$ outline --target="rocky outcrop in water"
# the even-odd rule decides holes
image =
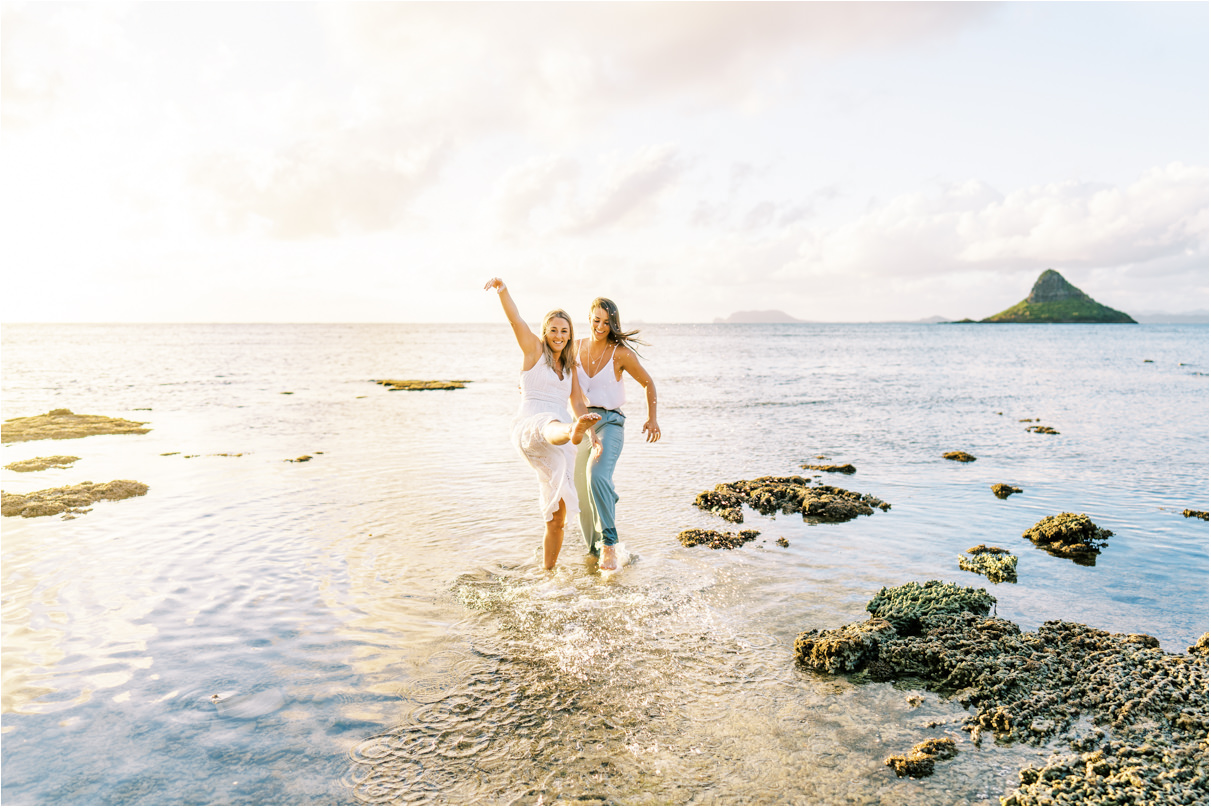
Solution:
[[[1023,493],[1021,488],[1002,483],[998,483],[991,486],[994,495],[1001,499],[1005,499],[1015,493]]]
[[[67,439],[106,434],[144,434],[152,430],[143,423],[123,419],[96,415],[78,415],[67,409],[54,409],[42,415],[15,418],[4,421],[0,429],[0,443],[9,443],[48,439]]]
[[[148,485],[130,480],[117,480],[104,484],[82,483],[77,485],[43,490],[22,495],[0,492],[0,513],[4,516],[21,516],[27,518],[63,514],[64,519],[74,518],[78,514],[90,512],[92,503],[102,500],[119,500],[146,494]]]
[[[14,472],[28,472],[41,471],[51,468],[68,468],[81,458],[74,456],[50,456],[48,457],[38,457],[23,461],[18,461],[3,467]]]
[[[1068,740],[1068,750],[1055,753],[1044,765],[1020,771],[1018,786],[1001,800],[1006,805],[1051,804],[1208,804],[1208,670],[1206,633],[1183,654],[1166,654],[1154,637],[1142,634],[1115,634],[1073,623],[1051,620],[1032,633],[1024,633],[1013,623],[987,614],[988,594],[955,593],[955,586],[931,582],[882,590],[866,609],[873,615],[890,602],[917,608],[913,619],[896,625],[877,616],[847,628],[851,637],[873,637],[860,654],[809,654],[814,647],[796,642],[796,658],[820,672],[844,672],[865,665],[873,678],[884,680],[912,677],[975,711],[962,725],[976,745],[989,732],[1000,742],[1040,743],[1057,738]],[[934,608],[943,602],[951,606],[969,603],[975,610]],[[799,636],[802,640],[827,633],[814,630]]]
[[[1023,537],[1031,540],[1036,546],[1057,557],[1068,558],[1079,564],[1090,566],[1094,565],[1100,550],[1109,544],[1107,539],[1114,534],[1109,530],[1100,528],[1085,514],[1064,513],[1046,517],[1024,532]]]
[[[466,384],[470,383],[468,380],[371,380],[372,382],[385,386],[391,391],[407,390],[411,391],[426,390],[449,390],[465,388]]]
[[[957,748],[954,740],[950,738],[932,738],[915,745],[906,755],[890,755],[884,762],[896,772],[897,776],[924,777],[933,773],[935,761],[952,759],[957,753]]]
[[[1034,425],[1026,428],[1026,431],[1041,434],[1058,435],[1060,433],[1052,427],[1043,425]]]
[[[833,674],[853,672],[859,670],[878,657],[880,643],[897,637],[897,631],[887,619],[873,618],[861,623],[848,624],[837,629],[810,630],[799,635],[795,643],[795,656],[799,661],[817,671]]]
[[[1016,568],[1018,558],[1002,548],[981,544],[966,551],[968,555],[958,555],[959,568],[985,576],[991,583],[999,583],[1006,582],[1013,583],[1017,581]]]
[[[700,493],[693,504],[736,524],[743,522],[742,506],[747,505],[763,515],[800,513],[808,523],[845,522],[862,515],[872,515],[875,508],[887,511],[891,505],[869,494],[860,494],[831,486],[821,485],[812,486],[801,476],[787,477],[763,477],[751,480],[716,485],[714,489]]]
[[[974,462],[977,458],[969,453],[962,451],[951,451],[943,454],[943,458],[965,463]]]
[[[697,529],[687,529],[679,533],[677,538],[683,546],[690,547],[705,545],[713,549],[736,549],[751,541],[759,536],[759,531],[753,530],[742,530],[736,533]]]
[[[1185,509],[1182,513],[1183,516],[1189,518],[1198,518],[1208,522],[1208,512],[1189,509]]]
[[[1099,303],[1071,284],[1059,272],[1048,268],[1037,279],[1028,297],[1014,306],[981,321],[987,323],[1134,323],[1137,322],[1128,315]]]
[[[813,470],[833,473],[852,474],[856,473],[856,468],[851,464],[805,464],[800,467],[807,470]]]

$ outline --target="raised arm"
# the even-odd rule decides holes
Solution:
[[[521,316],[503,280],[499,278],[493,278],[485,284],[484,290],[492,289],[496,291],[516,338],[525,358],[524,369],[532,368],[542,354],[542,339],[533,333],[529,326]]]
[[[656,386],[651,376],[641,364],[637,355],[631,349],[623,349],[619,358],[619,367],[630,374],[645,390],[647,409],[647,419],[642,428],[642,432],[647,433],[647,442],[655,442],[660,440],[661,433],[657,420],[657,397]]]

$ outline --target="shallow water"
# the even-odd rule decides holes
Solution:
[[[1207,509],[1208,394],[1206,326],[647,326],[646,364],[660,386],[662,443],[641,444],[642,407],[633,405],[618,473],[620,530],[635,563],[603,579],[586,560],[573,529],[554,575],[538,569],[540,536],[534,475],[508,444],[519,358],[506,326],[3,326],[3,418],[37,414],[55,407],[149,421],[152,433],[4,445],[3,465],[39,455],[79,454],[73,468],[2,476],[5,492],[126,478],[149,484],[147,496],[98,505],[75,520],[3,518],[3,801],[15,803],[500,803],[504,802],[992,804],[1045,749],[972,745],[960,731],[964,708],[928,692],[816,675],[792,663],[795,635],[864,618],[864,605],[881,586],[940,578],[989,589],[1001,615],[1029,630],[1052,618],[1156,636],[1168,651],[1181,652],[1208,628],[1208,523],[1182,517],[1182,508]],[[821,480],[888,500],[893,509],[839,525],[806,525],[798,516],[745,516],[763,537],[735,552],[681,547],[674,537],[685,527],[735,528],[692,507],[695,494],[720,482],[795,473],[821,455],[859,470]],[[1092,567],[1048,556],[1020,537],[1038,518],[1063,511],[1084,512],[1115,535]],[[924,781],[900,780],[881,761],[925,738],[951,733],[961,753]],[[957,567],[956,555],[982,542],[1017,553],[1019,583],[994,585]],[[370,378],[470,378],[465,391],[388,392]],[[999,481],[1025,489],[1002,502],[989,489]],[[1037,418],[1060,435],[1026,433],[1023,418]],[[941,459],[952,448],[978,456],[970,465]]]

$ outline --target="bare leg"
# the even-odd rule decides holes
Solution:
[[[590,413],[580,417],[570,424],[556,421],[549,422],[543,429],[543,435],[546,440],[553,445],[563,445],[569,442],[578,445],[589,428],[596,422],[600,420],[601,416],[594,413]]]
[[[554,512],[551,519],[547,521],[544,539],[544,568],[548,570],[553,569],[556,564],[562,545],[564,537],[564,528],[567,510],[565,502],[561,499],[558,507]]]

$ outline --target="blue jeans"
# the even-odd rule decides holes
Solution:
[[[620,412],[590,407],[589,412],[603,416],[593,427],[603,445],[601,455],[595,460],[591,459],[592,441],[584,440],[578,446],[574,476],[580,507],[580,523],[589,551],[594,554],[599,554],[599,545],[617,545],[618,539],[615,521],[615,508],[618,498],[612,479],[615,467],[623,447],[625,416]]]

